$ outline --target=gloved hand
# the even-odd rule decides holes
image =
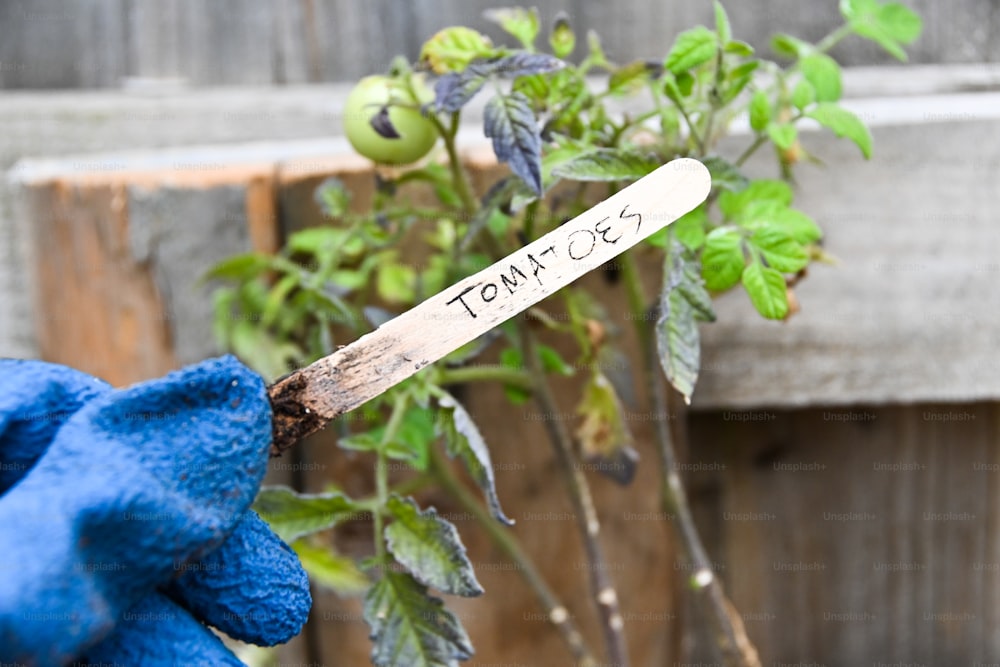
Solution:
[[[249,507],[265,474],[271,433],[270,407],[262,380],[230,356],[194,365],[160,379],[118,390],[78,371],[42,362],[0,360],[0,662],[38,666],[93,663],[123,665],[241,665],[205,624],[236,638],[265,646],[286,641],[300,631],[311,604],[307,578],[293,551],[278,539]]]

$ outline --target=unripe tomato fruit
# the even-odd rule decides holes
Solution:
[[[413,87],[419,99],[415,99],[403,82],[381,75],[373,75],[361,79],[348,95],[343,114],[343,120],[346,137],[358,153],[376,162],[396,165],[409,164],[416,161],[428,153],[436,141],[437,133],[433,123],[421,114],[420,106],[433,100],[433,93],[417,78],[413,78]],[[388,138],[380,135],[371,125],[371,120],[389,103],[388,117],[400,138]]]

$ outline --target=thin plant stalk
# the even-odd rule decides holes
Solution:
[[[621,613],[617,592],[608,574],[609,570],[599,541],[600,525],[591,491],[581,468],[577,463],[571,437],[562,421],[555,419],[545,419],[544,422],[567,486],[579,530],[589,562],[590,584],[596,607],[599,613],[609,662],[617,667],[628,667],[629,663],[624,631],[624,620]],[[557,406],[540,361],[533,334],[522,317],[517,320],[524,362],[534,381],[534,397],[542,413],[551,415],[557,413]]]

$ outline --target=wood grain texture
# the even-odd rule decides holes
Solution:
[[[930,665],[986,664],[1000,655],[1000,613],[996,604],[1000,581],[1000,521],[997,517],[1000,458],[994,445],[1000,437],[1000,405],[993,403],[814,409],[798,411],[715,411],[692,416],[693,450],[685,477],[699,500],[699,522],[719,571],[745,619],[748,631],[767,663],[851,665],[903,662]]]
[[[504,5],[490,0],[374,0],[297,0],[279,3],[224,0],[208,3],[197,0],[88,0],[72,3],[55,0],[11,0],[0,4],[0,88],[115,87],[124,79],[183,79],[195,85],[272,84],[350,80],[385,69],[395,54],[416,58],[422,42],[447,25],[470,25],[503,44],[511,40],[482,16],[485,9]],[[567,11],[579,36],[577,57],[584,52],[586,31],[597,29],[610,56],[618,62],[664,56],[676,34],[699,23],[712,25],[710,3],[665,3],[659,0],[622,0],[611,4],[595,0],[545,0],[537,2],[546,31],[558,10]],[[996,63],[1000,58],[1000,43],[990,37],[1000,31],[1000,8],[992,0],[911,0],[907,3],[923,15],[926,33],[910,50],[913,63]],[[812,40],[821,38],[840,20],[835,3],[805,3],[794,0],[753,0],[727,3],[736,34],[767,54],[770,35],[779,30]],[[873,45],[855,38],[835,48],[834,55],[848,65],[892,63],[892,58]]]

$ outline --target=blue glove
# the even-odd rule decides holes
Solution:
[[[39,362],[0,360],[0,662],[37,666],[94,663],[124,665],[241,665],[206,626],[211,625],[237,639],[263,645],[285,642],[300,631],[311,605],[307,578],[293,551],[278,539],[249,507],[265,474],[271,435],[270,406],[262,380],[230,356],[192,366],[159,379],[120,390],[70,368]]]

